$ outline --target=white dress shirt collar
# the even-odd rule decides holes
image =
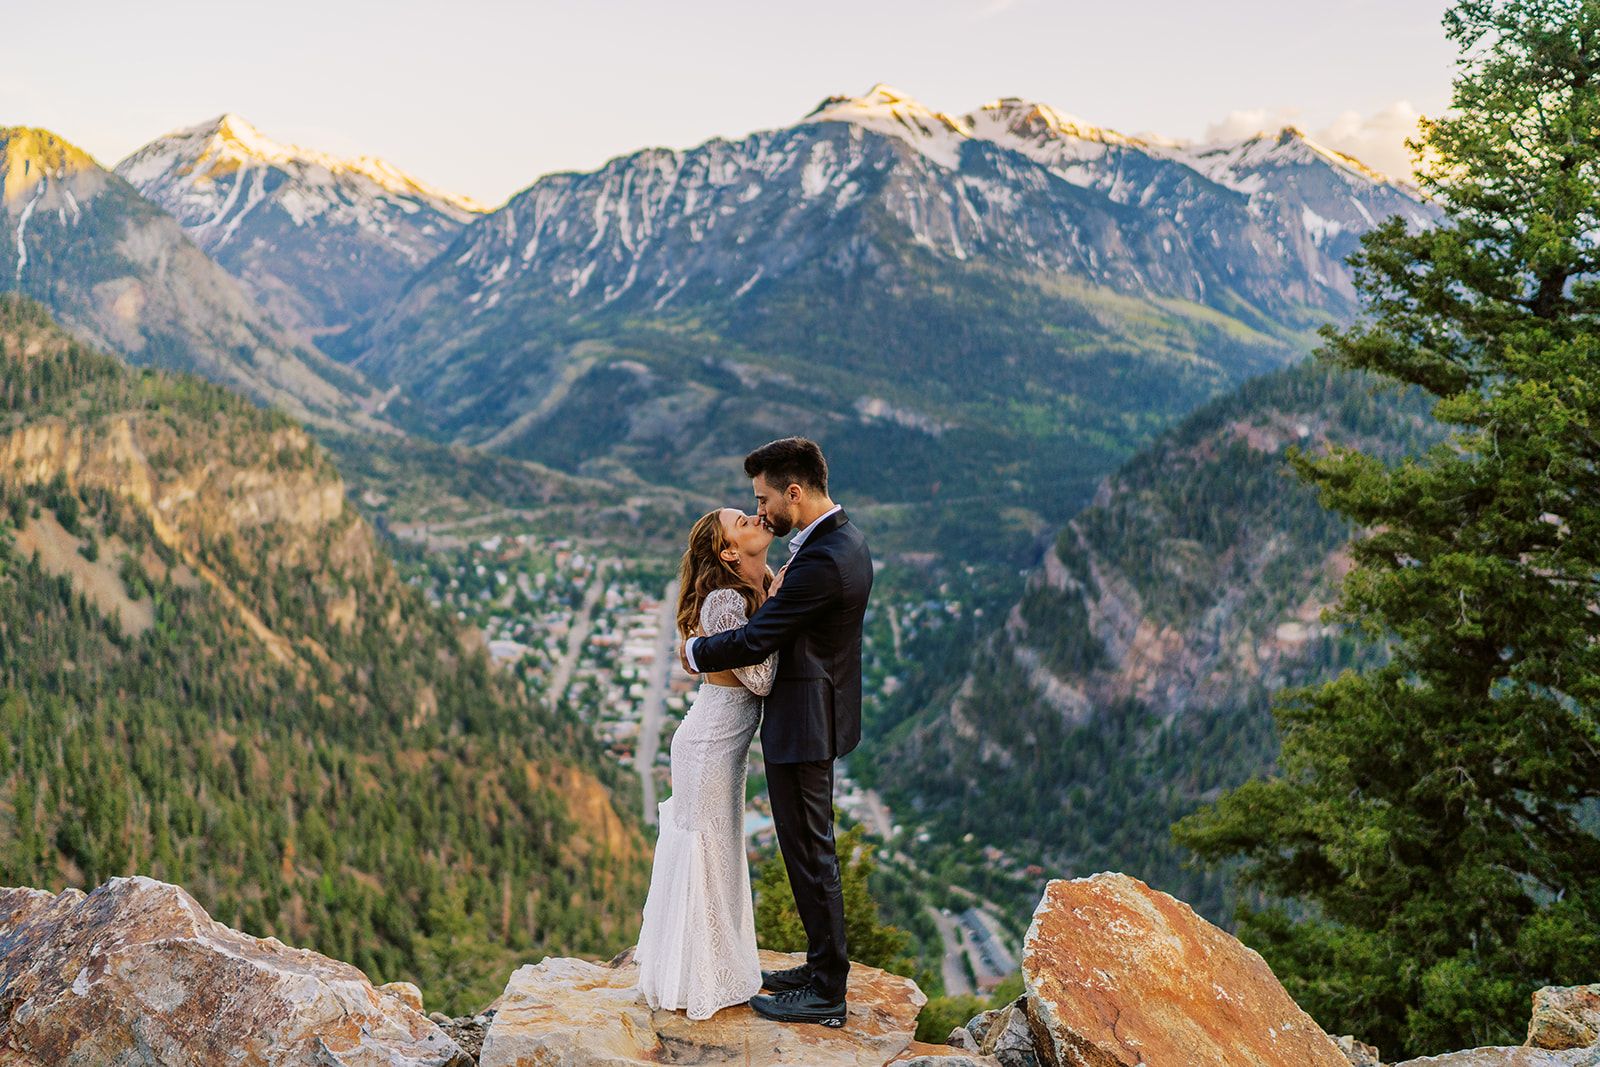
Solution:
[[[824,513],[798,532],[794,534],[789,543],[789,549],[791,556],[798,551],[815,528],[831,515],[842,510],[842,505],[835,504],[831,509]]]

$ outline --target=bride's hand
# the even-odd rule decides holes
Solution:
[[[767,596],[769,599],[777,594],[785,578],[788,564],[779,569],[769,585],[767,591]]]

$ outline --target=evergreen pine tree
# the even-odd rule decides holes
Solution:
[[[1178,840],[1210,860],[1243,858],[1246,878],[1282,904],[1242,914],[1242,928],[1302,1004],[1328,1029],[1356,1032],[1396,1056],[1520,1040],[1530,993],[1539,986],[1594,981],[1600,946],[1600,840],[1591,832],[1600,776],[1600,332],[1600,5],[1582,0],[1463,0],[1444,16],[1447,34],[1462,50],[1450,114],[1425,122],[1417,142],[1423,187],[1447,212],[1439,228],[1412,233],[1396,218],[1368,234],[1354,260],[1368,315],[1345,332],[1325,329],[1324,359],[1426,390],[1452,439],[1393,468],[1351,449],[1290,459],[1331,508],[1362,524],[1340,612],[1369,639],[1388,643],[1384,666],[1284,695],[1276,709],[1284,743],[1278,777],[1253,781],[1177,825]]]
[[[852,960],[909,977],[916,964],[907,954],[911,938],[904,930],[883,922],[869,883],[875,867],[872,845],[865,840],[865,828],[858,824],[839,835],[835,846],[839,857],[848,950]],[[758,942],[762,948],[787,952],[805,952],[806,937],[797,912],[781,854],[775,854],[759,867],[754,884],[756,896],[755,918]]]

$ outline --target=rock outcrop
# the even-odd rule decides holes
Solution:
[[[70,889],[56,895],[32,889],[0,889],[0,1063],[12,1067],[91,1067],[110,1063],[194,1067],[235,1064],[251,1067],[463,1067],[471,1062],[451,1039],[398,996],[375,988],[357,968],[312,952],[237,932],[215,921],[182,888],[142,877],[113,879],[89,894]]]
[[[1004,1007],[981,1013],[951,1035],[951,1043],[984,1056],[991,1056],[1003,1067],[1040,1067],[1041,1061],[1030,1022],[1027,997],[1023,996]]]
[[[1569,987],[1545,987],[1534,993],[1527,1037],[1524,1046],[1497,1046],[1479,1048],[1408,1060],[1393,1067],[1600,1067],[1600,984]]]
[[[1526,1045],[1545,1050],[1561,1050],[1592,1047],[1600,1042],[1600,984],[1572,987],[1545,987],[1534,994]]]
[[[910,1047],[917,1016],[927,999],[912,980],[858,964],[852,966],[848,992],[849,1016],[843,1029],[771,1022],[742,1005],[723,1009],[707,1021],[690,1021],[682,1011],[651,1011],[637,990],[638,971],[629,952],[606,964],[554,957],[516,970],[496,1003],[481,1055],[480,1067],[626,1067],[667,1062],[710,1064],[801,1064],[814,1067],[883,1067]],[[803,962],[803,957],[763,951],[762,967],[779,970]]]
[[[479,1013],[458,1019],[423,1014],[423,993],[406,981],[374,987],[358,969],[308,951],[240,933],[212,920],[182,888],[143,877],[115,878],[93,892],[0,888],[0,1067],[214,1067],[630,1067],[666,1063],[775,1067],[1383,1067],[1378,1050],[1349,1035],[1331,1039],[1290,998],[1259,956],[1173,898],[1122,874],[1050,882],[1025,941],[1023,996],[975,1016],[939,1046],[912,1039],[925,998],[914,981],[857,963],[851,968],[848,1021],[842,1029],[772,1022],[740,1004],[695,1022],[680,1011],[651,1011],[639,993],[631,949],[607,963],[551,957],[513,971],[502,995]],[[1534,995],[1527,1045],[1470,1049],[1406,1061],[1390,1067],[1600,1067],[1600,985],[1542,989]],[[778,970],[799,963],[802,956],[762,951],[762,966]]]
[[[1347,1058],[1313,1020],[1295,1004],[1259,955],[1194,913],[1188,905],[1122,874],[1099,874],[1088,878],[1050,881],[1027,936],[1023,966],[1028,1014],[1040,1053],[1049,1067],[1161,1067],[1168,1064],[1224,1064],[1239,1067],[1350,1067]]]

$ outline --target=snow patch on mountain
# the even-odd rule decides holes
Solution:
[[[962,145],[974,136],[966,120],[930,110],[903,92],[879,83],[863,97],[834,96],[825,100],[803,121],[810,122],[847,122],[904,141],[929,158],[948,168],[959,168]]]
[[[336,187],[341,176],[360,176],[384,191],[412,200],[420,200],[459,216],[463,221],[488,209],[471,198],[432,187],[381,159],[367,156],[348,159],[273,140],[236,114],[226,113],[210,121],[164,135],[118,164],[116,171],[141,189],[170,171],[175,156],[221,172],[231,166],[273,165],[291,172],[313,186]]]
[[[381,160],[367,156],[349,160],[270,139],[237,115],[225,114],[213,120],[159,137],[118,164],[115,171],[174,215],[200,245],[212,251],[234,239],[246,218],[269,202],[282,210],[297,227],[317,222],[359,228],[390,240],[418,267],[433,252],[436,242],[486,209],[469,198],[434,188]],[[405,230],[413,226],[432,239],[418,245]]]
[[[1183,154],[1191,166],[1223,185],[1249,194],[1260,190],[1262,169],[1325,164],[1352,186],[1358,188],[1374,185],[1399,185],[1395,180],[1368,167],[1358,160],[1317,143],[1297,127],[1287,126],[1275,133],[1259,132],[1240,142],[1201,146]]]

